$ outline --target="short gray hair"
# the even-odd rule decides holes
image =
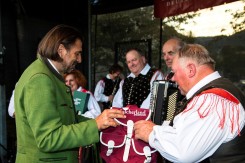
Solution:
[[[211,57],[207,49],[203,46],[199,44],[185,44],[180,50],[180,51],[178,55],[179,58],[189,58],[194,60],[200,65],[206,65],[210,66],[214,71],[215,67],[215,61]]]

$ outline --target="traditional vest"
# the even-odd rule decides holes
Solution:
[[[107,96],[109,96],[113,94],[114,96],[115,94],[119,88],[119,84],[121,80],[122,79],[119,79],[115,81],[112,80],[105,77],[102,79],[104,81],[105,85],[103,94]],[[110,106],[110,102],[104,102],[102,103],[103,105],[104,110],[105,108],[109,108]]]
[[[226,162],[233,163],[244,162],[245,158],[245,129],[243,128],[239,136],[238,136],[234,139],[228,142],[223,144],[218,148],[214,154],[207,159],[201,162],[220,163]],[[232,84],[232,82],[224,78],[219,78],[209,83],[203,87],[197,92],[189,99],[187,101],[181,108],[185,108],[188,102],[194,98],[192,97],[194,97],[200,94],[204,91],[207,91],[213,88],[220,88],[227,91],[239,100],[243,107],[245,107],[245,98],[241,91]]]
[[[150,84],[151,79],[155,71],[156,70],[150,69],[146,75],[139,74],[138,76],[134,78],[130,77],[125,79],[123,86],[123,105],[124,107],[128,105],[137,105],[139,108],[145,99],[146,99],[150,92],[151,87]]]
[[[234,162],[244,162],[245,160],[245,129],[243,128],[240,134],[240,136],[238,136],[234,139],[228,142],[221,145],[216,151],[209,159],[210,163],[227,162],[231,163]],[[245,98],[244,96],[239,89],[234,86],[229,80],[222,78],[220,78],[213,81],[207,85],[203,88],[204,90],[210,88],[221,88],[226,90],[238,99],[241,103],[244,108],[245,106]]]

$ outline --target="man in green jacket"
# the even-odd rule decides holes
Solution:
[[[74,69],[77,63],[81,63],[82,45],[82,37],[79,31],[67,25],[58,25],[49,31],[44,37],[39,44],[37,52],[37,58],[24,72],[17,83],[14,96],[15,105],[17,137],[17,152],[16,163],[58,162],[71,163],[78,162],[78,147],[92,144],[99,141],[99,131],[108,127],[118,125],[113,118],[125,118],[124,113],[117,110],[106,110],[95,119],[91,119],[76,115],[70,88],[65,85],[62,75]]]

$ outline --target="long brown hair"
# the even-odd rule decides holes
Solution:
[[[58,48],[60,44],[64,45],[64,47],[68,50],[70,50],[71,46],[75,43],[77,39],[79,39],[83,42],[83,38],[81,34],[78,30],[73,27],[66,25],[60,24],[62,25],[58,25],[51,29],[43,38],[39,43],[37,53],[41,55],[43,57],[48,58],[55,61],[62,61],[62,59],[59,55],[58,52]]]

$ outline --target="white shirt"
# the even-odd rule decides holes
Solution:
[[[14,90],[13,90],[10,100],[8,107],[8,111],[9,117],[10,115],[13,119],[14,118],[14,114],[15,110],[14,105]]]
[[[94,96],[97,101],[102,102],[108,102],[109,96],[106,96],[104,93],[103,95],[105,87],[105,83],[103,79],[101,79],[97,84],[94,92]],[[109,74],[107,74],[106,77],[107,79],[111,79]]]
[[[87,106],[88,107],[88,111],[87,111],[83,114],[82,115],[89,118],[96,118],[100,113],[101,115],[101,110],[99,105],[98,103],[91,92],[90,91],[86,91],[86,93],[90,94]],[[82,91],[82,87],[80,87],[76,90],[78,91]],[[78,114],[81,115],[81,113],[79,110]]]
[[[115,107],[122,108],[123,106],[123,100],[122,89],[124,81],[123,79],[120,83],[119,89],[116,94],[113,100],[112,106]],[[157,73],[156,71],[152,77],[151,82],[150,84],[152,88],[152,84],[154,80],[163,80],[164,78],[163,74],[161,73],[163,72],[157,71]],[[142,103],[140,108],[142,108],[149,109],[150,107],[150,102],[151,92],[150,92],[146,99]],[[146,75],[150,69],[150,67],[147,63],[146,65],[142,71],[140,72],[142,75]],[[127,76],[129,77],[133,77],[133,78],[137,77],[132,73],[129,73],[131,74]]]
[[[238,135],[238,128],[237,119],[240,126],[240,131],[243,127],[245,122],[245,114],[244,109],[241,103],[237,104],[227,99],[212,93],[208,93],[198,96],[194,97],[183,112],[177,115],[174,119],[174,127],[170,126],[163,123],[162,126],[158,125],[154,126],[152,131],[149,137],[149,144],[154,148],[158,150],[162,156],[169,160],[173,162],[199,162],[212,155],[218,148],[221,144],[230,141]],[[203,86],[208,82],[212,81],[220,77],[219,72],[214,72],[197,83],[186,95],[187,99],[189,98]],[[234,120],[232,124],[231,120],[231,116],[234,116]],[[223,128],[221,128],[220,123],[221,125],[224,119]],[[234,124],[234,129],[232,132],[231,127]],[[200,114],[204,116],[203,118],[200,118]],[[224,105],[226,111],[224,113]],[[239,115],[239,121],[237,116],[237,115]]]

